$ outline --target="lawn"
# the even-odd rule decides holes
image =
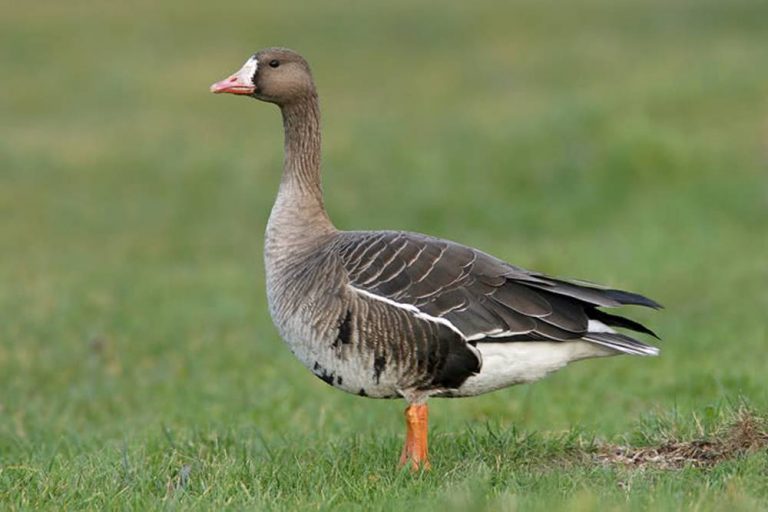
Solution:
[[[389,2],[149,2],[42,2],[3,4],[0,38],[0,509],[194,509],[445,510],[748,510],[768,508],[768,453],[765,448],[768,352],[768,5],[764,0],[434,2],[397,0]],[[324,182],[330,215],[341,229],[402,228],[458,240],[529,268],[642,292],[667,306],[662,312],[631,311],[663,337],[659,358],[624,357],[578,363],[543,381],[475,398],[431,401],[432,472],[414,475],[395,467],[403,432],[402,402],[367,400],[331,389],[299,365],[279,338],[266,311],[261,237],[279,180],[283,138],[277,109],[247,99],[209,95],[208,84],[237,69],[253,51],[274,44],[302,51],[313,66],[324,113]]]

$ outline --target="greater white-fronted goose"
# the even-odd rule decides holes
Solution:
[[[634,321],[599,309],[633,304],[659,309],[657,303],[639,294],[556,278],[519,268],[478,250],[453,242],[415,233],[394,231],[338,231],[324,209],[320,176],[321,146],[318,98],[308,62],[289,49],[268,48],[251,56],[237,73],[211,86],[211,92],[243,95],[278,105],[283,115],[285,156],[281,182],[266,230],[265,257],[268,302],[272,319],[293,353],[315,375],[333,387],[367,398],[405,398],[407,434],[400,461],[415,468],[430,466],[427,457],[427,399],[433,396],[465,398],[517,384],[535,381],[575,360],[618,354],[657,355],[658,349],[611,328],[616,327],[653,335],[649,329]]]

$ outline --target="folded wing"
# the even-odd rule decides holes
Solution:
[[[340,237],[337,250],[348,274],[349,284],[353,288],[409,308],[416,308],[421,315],[448,323],[470,343],[495,342],[562,341],[582,339],[627,353],[654,356],[659,350],[624,334],[614,332],[609,325],[654,335],[647,327],[627,318],[607,313],[597,308],[633,305],[660,308],[659,304],[641,295],[579,282],[557,279],[514,266],[480,251],[456,243],[419,234],[403,232],[349,232]]]

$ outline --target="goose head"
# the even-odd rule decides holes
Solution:
[[[315,94],[315,89],[310,69],[306,61],[297,53],[291,50],[283,48],[268,48],[258,52],[247,60],[240,70],[225,79],[211,85],[210,91],[214,93],[226,93],[249,96],[264,101],[283,106],[296,102]]]

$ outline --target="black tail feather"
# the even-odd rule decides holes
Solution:
[[[601,290],[606,296],[622,304],[631,305],[638,305],[648,307],[655,309],[663,309],[662,305],[640,294],[614,289]]]
[[[624,305],[637,305],[657,309],[663,309],[663,306],[655,301],[640,294],[616,289],[606,288],[582,282],[552,278],[548,276],[538,275],[540,281],[520,283],[532,288],[543,289],[556,294],[568,296],[599,307],[616,307]]]
[[[636,321],[617,315],[610,314],[595,308],[589,308],[586,312],[588,317],[591,319],[597,320],[607,325],[629,329],[638,332],[648,334],[658,339],[660,339],[658,335],[650,329]]]

